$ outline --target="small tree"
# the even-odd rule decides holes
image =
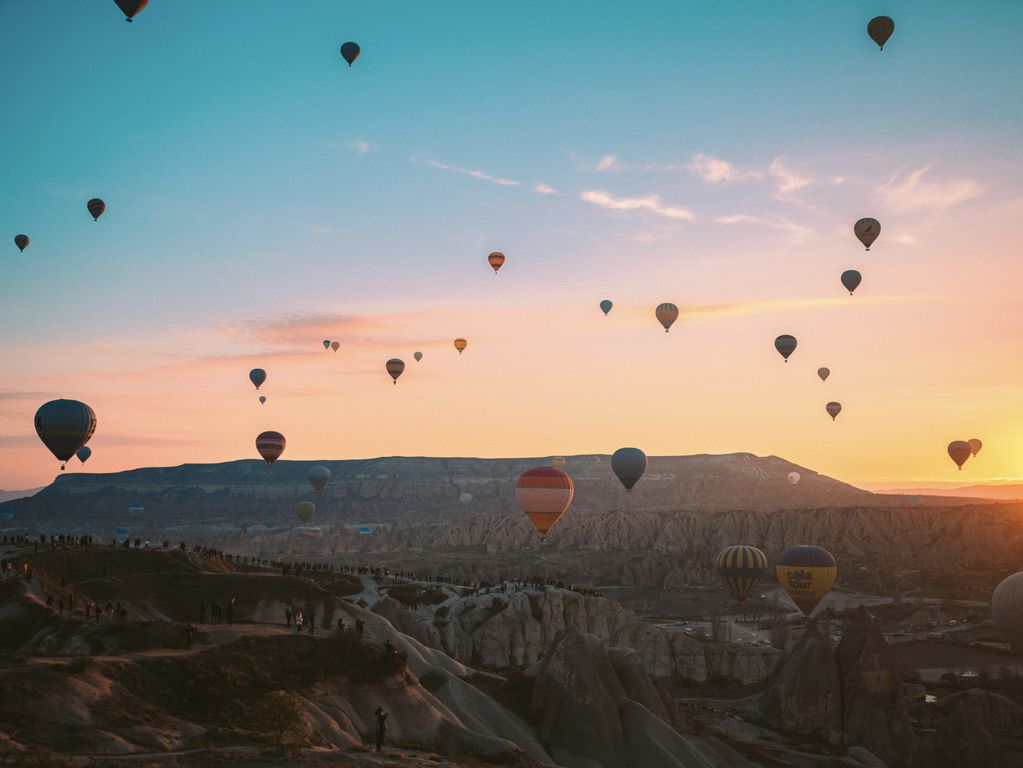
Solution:
[[[302,707],[292,694],[282,690],[278,690],[269,693],[258,699],[249,711],[249,724],[252,729],[268,736],[275,742],[282,745],[292,738],[301,735],[302,717]]]

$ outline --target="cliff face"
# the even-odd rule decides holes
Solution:
[[[672,678],[701,682],[713,677],[725,677],[747,684],[767,678],[782,653],[772,648],[720,643],[701,643],[682,632],[658,627],[639,621],[632,612],[615,601],[551,587],[457,598],[445,602],[432,618],[404,610],[395,599],[384,599],[373,610],[430,648],[436,648],[465,663],[496,669],[528,666],[546,654],[558,636],[569,631],[585,632],[611,645],[634,649],[646,674],[656,678]]]
[[[386,523],[415,524],[467,518],[481,512],[518,516],[513,483],[522,471],[534,465],[550,465],[550,457],[514,459],[425,458],[392,457],[357,461],[278,461],[270,471],[258,460],[133,470],[114,474],[67,473],[36,495],[14,503],[17,521],[85,529],[91,524],[123,525],[129,504],[139,502],[145,509],[136,524],[151,524],[154,519],[164,527],[219,524],[292,525],[291,502],[313,496],[305,476],[309,468],[319,463],[331,469],[331,480],[318,500],[317,524]],[[775,457],[733,454],[718,456],[652,457],[642,482],[627,495],[612,472],[608,455],[569,456],[566,469],[576,483],[573,511],[583,515],[612,508],[658,510],[803,508],[861,503],[873,495]],[[787,481],[788,472],[799,471],[803,480],[795,487]],[[458,502],[462,492],[473,496],[469,505]],[[897,497],[881,497],[881,503],[901,503]]]

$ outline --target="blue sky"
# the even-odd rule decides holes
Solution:
[[[865,300],[931,302],[918,315],[939,317],[945,285],[958,284],[967,300],[998,308],[1004,284],[1020,273],[1009,255],[1020,237],[1008,224],[1020,201],[1023,5],[992,1],[967,11],[956,3],[795,3],[571,2],[207,3],[196,0],[155,0],[128,25],[112,2],[6,0],[0,7],[0,94],[8,107],[0,184],[2,232],[33,237],[24,257],[9,247],[2,260],[0,352],[10,361],[9,392],[111,391],[102,376],[145,377],[157,366],[178,365],[176,391],[205,384],[189,378],[190,353],[212,358],[285,352],[293,342],[280,328],[361,318],[367,367],[421,333],[431,339],[468,333],[503,345],[522,315],[525,333],[547,328],[555,338],[528,377],[573,386],[548,363],[558,345],[597,349],[596,331],[556,314],[612,295],[627,308],[678,296],[678,303],[705,307],[822,297],[821,283],[860,257],[848,230],[862,214],[882,217],[890,255],[864,283]],[[484,423],[472,450],[525,451],[529,442]],[[28,397],[0,415],[0,432],[17,442],[36,404]],[[879,314],[834,331],[842,340],[885,333],[897,315]],[[896,18],[896,34],[883,53],[865,35],[866,21],[879,12]],[[912,399],[911,373],[939,353],[927,325],[911,341],[924,351],[906,367],[904,398]],[[826,468],[860,478],[882,477],[882,466],[834,460]],[[497,283],[482,260],[495,247],[510,255]],[[364,53],[350,70],[337,53],[344,40],[358,40]],[[563,452],[600,449],[566,425]],[[84,210],[91,196],[104,197],[109,208],[98,224]],[[116,391],[135,408],[167,392]],[[990,325],[1009,333],[1019,321],[991,316]],[[723,446],[754,450],[738,431]],[[985,347],[969,365],[996,364]],[[366,450],[402,452],[403,445],[372,444]],[[210,457],[245,455],[219,444]],[[661,451],[699,449],[700,439]],[[1015,443],[1003,466],[1021,456]]]

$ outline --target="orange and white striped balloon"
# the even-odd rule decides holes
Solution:
[[[535,467],[522,473],[517,480],[515,491],[516,499],[523,511],[540,534],[544,538],[569,507],[574,495],[574,485],[570,476],[556,467]]]

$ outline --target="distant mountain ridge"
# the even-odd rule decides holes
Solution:
[[[293,503],[310,498],[317,503],[316,523],[324,525],[364,523],[414,525],[463,519],[481,512],[516,514],[520,511],[514,497],[514,481],[523,470],[536,465],[550,465],[552,457],[498,459],[405,457],[336,461],[279,461],[269,470],[258,460],[139,469],[107,474],[77,473],[63,475],[36,495],[13,503],[19,525],[55,526],[65,531],[94,525],[146,524],[169,529],[179,526],[261,524],[273,526],[293,524]],[[566,470],[575,481],[574,514],[584,514],[619,509],[670,511],[796,509],[900,503],[896,497],[878,496],[774,456],[758,457],[748,453],[714,455],[650,457],[648,470],[632,492],[626,493],[612,472],[608,455],[568,456]],[[309,467],[327,465],[333,477],[321,496],[315,496],[305,477]],[[141,504],[145,511],[130,519],[128,504]],[[791,471],[799,472],[802,480],[795,486],[787,478]],[[468,505],[458,502],[462,492],[473,495]]]
[[[886,489],[877,493],[904,495],[939,496],[946,497],[999,500],[1023,500],[1023,484],[976,484],[967,486],[951,488],[922,488]]]
[[[0,503],[6,502],[12,500],[30,497],[42,490],[46,486],[42,486],[33,489],[15,490],[4,490],[0,489]]]

